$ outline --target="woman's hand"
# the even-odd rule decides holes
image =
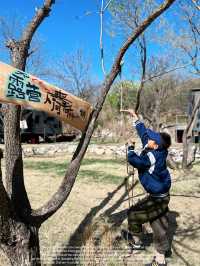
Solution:
[[[134,120],[138,120],[139,119],[137,115],[133,109],[128,109],[126,110],[122,109],[124,110],[120,110],[120,112],[124,112],[128,114],[134,118]]]

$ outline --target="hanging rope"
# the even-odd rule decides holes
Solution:
[[[104,6],[104,1],[102,0],[101,3],[100,18],[100,46],[101,60],[101,64],[102,70],[104,75],[106,76],[106,73],[104,65],[104,57],[103,42],[103,22]]]
[[[128,196],[128,207],[130,208],[133,204],[133,195],[134,177],[134,171],[135,173],[134,167],[129,164],[128,159],[128,143],[125,144],[126,156],[126,166],[127,176],[125,180],[125,186],[126,192]],[[124,63],[124,61],[123,60],[120,66],[120,73],[119,75],[121,83],[120,86],[120,110],[123,110],[123,84],[121,80],[122,76],[122,67]],[[136,142],[132,141],[131,145],[135,147],[135,143]],[[121,122],[123,120],[122,116],[124,115],[122,114],[121,118]]]
[[[104,8],[104,0],[101,0],[101,8],[99,12],[100,16],[100,49],[101,63],[101,67],[104,75],[106,76],[106,74],[104,62],[104,55],[103,40],[103,17],[104,13],[109,6],[112,0],[108,1],[106,5],[105,6]]]
[[[128,143],[125,144],[126,152],[126,166],[127,176],[125,185],[126,187],[126,191],[128,195],[128,203],[129,209],[133,204],[133,193],[134,179],[134,175],[135,171],[134,167],[129,164],[128,159]],[[135,146],[135,142],[133,142],[132,145]]]

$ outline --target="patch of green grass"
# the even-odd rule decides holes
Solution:
[[[85,170],[80,170],[79,175],[78,173],[78,178],[86,178],[90,180],[92,180],[96,182],[111,183],[118,184],[120,180],[121,181],[119,176],[105,173],[104,171]]]
[[[24,164],[25,168],[31,169],[34,170],[39,170],[45,172],[51,172],[52,170],[59,174],[62,170],[66,169],[69,163],[70,162],[63,162],[59,163],[50,161],[44,162],[46,161],[25,161]]]
[[[120,172],[117,170],[120,168],[125,168],[125,164],[122,160],[118,159],[109,159],[93,158],[95,159],[89,158],[85,158],[82,162],[80,170],[78,176],[79,179],[83,179],[86,181],[90,181],[108,183],[112,183],[117,184],[122,180],[121,177]],[[54,174],[60,177],[64,176],[64,175],[69,164],[69,161],[43,161],[37,161],[29,160],[24,162],[24,164],[25,168],[46,173],[46,174],[51,173],[56,173]]]
[[[200,171],[200,160],[196,160],[193,164],[193,170],[194,170],[199,173]]]
[[[110,165],[116,164],[114,165],[124,164],[123,160],[121,159],[105,159],[93,158],[95,159],[91,158],[88,158],[83,160],[81,165],[88,165],[95,164],[99,163],[97,164],[102,164],[102,166],[106,164],[107,165],[112,164]]]

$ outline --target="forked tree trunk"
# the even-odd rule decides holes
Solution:
[[[5,129],[7,132],[5,139],[5,145],[7,149],[6,158],[6,186],[7,194],[10,198],[13,208],[11,211],[9,222],[10,223],[9,228],[10,226],[9,238],[7,242],[3,244],[3,249],[7,255],[11,262],[11,265],[22,266],[27,266],[40,265],[39,238],[38,234],[39,228],[33,225],[30,225],[29,222],[24,219],[26,213],[30,213],[31,209],[25,189],[23,177],[23,164],[21,151],[20,138],[19,126],[15,127],[11,127],[10,121],[15,121],[15,126],[19,121],[19,119],[17,123],[18,116],[16,116],[16,113],[20,113],[20,110],[15,111],[16,107],[10,107],[8,112],[8,116],[5,120]]]
[[[20,123],[21,109],[20,107],[9,104],[5,113],[4,122],[5,155],[5,166],[6,170],[5,177],[5,189],[2,181],[0,184],[0,193],[2,190],[4,196],[0,201],[0,206],[3,202],[7,205],[3,207],[4,211],[0,211],[0,232],[2,228],[5,236],[0,238],[0,246],[10,260],[11,265],[22,266],[27,266],[40,265],[40,259],[39,238],[38,233],[41,223],[32,221],[29,219],[32,209],[27,194],[24,183],[23,163],[21,142],[20,135]],[[39,26],[46,17],[48,17],[51,10],[51,6],[54,4],[55,0],[44,0],[43,6],[41,8],[37,9],[35,15],[23,32],[20,40],[10,39],[7,42],[7,47],[9,48],[13,66],[24,71],[29,53],[30,44],[34,34]]]

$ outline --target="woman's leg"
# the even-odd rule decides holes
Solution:
[[[154,206],[154,202],[152,201],[150,196],[148,196],[138,201],[135,205],[131,206],[127,213],[128,217],[128,228],[129,232],[133,235],[135,242],[139,242],[141,238],[142,234],[142,225],[147,222],[149,221],[149,210]]]
[[[155,248],[160,254],[164,254],[169,250],[170,246],[169,247],[168,232],[168,220],[167,215],[163,215],[163,216],[157,219],[152,222],[151,221],[151,225],[153,232],[153,236]]]
[[[146,223],[147,222],[152,222],[154,221],[165,214],[168,208],[169,198],[169,196],[163,199],[159,198],[154,198],[150,196],[147,196],[131,207],[128,211],[128,228],[130,232],[134,236],[141,237],[142,233],[142,224]]]

